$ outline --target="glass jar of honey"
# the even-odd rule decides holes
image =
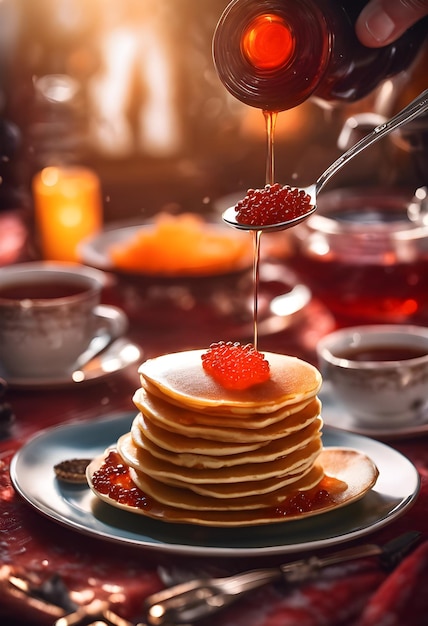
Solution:
[[[354,27],[357,17],[368,0],[232,0],[223,13],[217,25],[213,40],[213,55],[215,67],[223,84],[234,97],[246,104],[267,111],[279,112],[297,106],[313,95],[328,101],[355,101],[367,95],[383,80],[402,71],[411,64],[428,32],[428,19],[423,20],[406,32],[398,41],[381,48],[369,48],[362,45],[356,37]]]

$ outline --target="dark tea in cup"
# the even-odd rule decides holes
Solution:
[[[358,347],[353,347],[342,350],[338,350],[335,354],[338,358],[352,361],[363,362],[378,362],[401,361],[422,357],[427,355],[427,350],[421,347],[400,345],[389,345],[387,346],[377,345],[372,346]]]
[[[84,285],[80,282],[66,282],[60,281],[55,278],[53,280],[31,281],[23,282],[19,284],[11,285],[0,285],[0,299],[13,300],[45,300],[61,298],[67,298],[81,293],[87,290],[87,285]]]
[[[354,422],[370,426],[381,426],[382,429],[410,424],[426,419],[428,408],[428,329],[424,326],[392,324],[353,326],[337,330],[323,337],[317,344],[318,363],[325,382],[329,382],[334,400],[343,405],[344,411],[350,414]]]
[[[69,372],[77,359],[88,347],[94,335],[97,321],[97,308],[100,302],[102,288],[105,284],[104,272],[77,264],[46,262],[33,262],[14,265],[0,269],[0,368],[4,376],[19,379],[31,379],[53,377]]]

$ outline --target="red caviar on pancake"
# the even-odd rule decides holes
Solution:
[[[271,185],[267,185],[262,189],[249,189],[246,196],[235,205],[237,222],[254,226],[276,224],[288,220],[302,216],[310,210],[311,206],[311,198],[303,189],[295,188],[288,186],[283,186],[278,183]]]
[[[270,376],[270,367],[263,354],[257,351],[251,344],[243,345],[237,342],[221,342],[212,343],[207,351],[201,355],[204,370],[226,389],[237,390],[243,390],[257,384],[262,383],[268,380]]]

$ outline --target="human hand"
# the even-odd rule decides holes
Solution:
[[[360,14],[356,23],[356,32],[358,37],[363,44],[369,47],[382,47],[396,40],[409,28],[418,21],[428,14],[428,0],[370,0]]]

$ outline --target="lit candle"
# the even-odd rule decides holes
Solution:
[[[79,261],[77,246],[83,239],[99,231],[102,224],[102,205],[99,179],[93,171],[83,167],[47,167],[38,173],[33,180],[33,193],[36,225],[40,239],[41,252],[44,258],[50,260]]]

